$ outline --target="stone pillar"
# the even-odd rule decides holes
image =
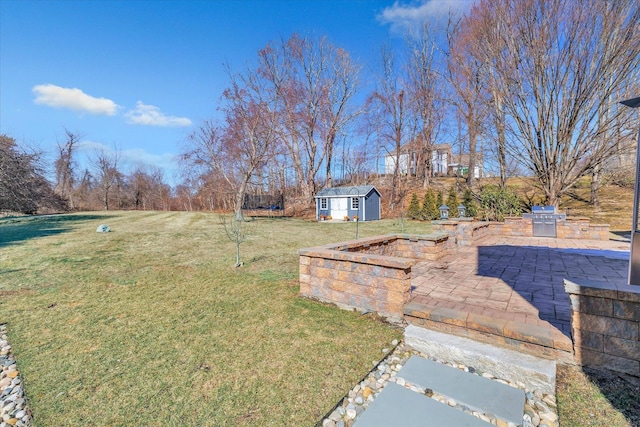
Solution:
[[[572,303],[572,332],[576,362],[580,365],[602,367],[640,377],[640,286],[589,281],[585,279],[564,279],[564,285]]]

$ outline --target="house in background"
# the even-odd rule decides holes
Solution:
[[[438,144],[433,146],[432,155],[432,176],[439,176],[446,175],[448,171],[449,165],[453,156],[451,146],[448,144]]]
[[[452,149],[450,144],[438,144],[433,146],[431,163],[432,169],[432,176],[464,176],[468,173],[469,165],[469,154],[453,154]],[[409,147],[405,147],[398,157],[399,173],[402,175],[416,175],[418,157],[416,151]],[[385,174],[390,175],[394,173],[396,158],[396,153],[391,153],[385,156]],[[479,178],[483,176],[482,165],[482,155],[477,152],[477,157],[475,171],[475,177]]]
[[[379,191],[372,185],[358,186],[325,188],[315,195],[316,207],[316,219],[319,220],[330,216],[334,219],[341,220],[347,217],[351,219],[356,215],[360,221],[380,220],[381,216],[381,196]]]
[[[447,176],[451,176],[466,177],[469,172],[469,154],[456,154],[452,156],[451,163],[448,165]],[[476,161],[474,177],[477,179],[484,177],[484,172],[482,167],[482,163],[483,159],[481,153],[476,153]]]

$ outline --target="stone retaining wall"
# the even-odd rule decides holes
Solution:
[[[459,245],[468,247],[473,241],[488,235],[533,237],[533,224],[531,218],[517,217],[508,217],[502,222],[475,221],[466,218],[441,221],[432,221],[435,230],[445,232],[455,236]],[[609,240],[609,224],[591,224],[589,218],[583,217],[569,217],[564,220],[557,220],[556,225],[557,238],[570,239]]]
[[[410,300],[411,278],[411,269],[417,260],[435,260],[454,248],[453,243],[446,234],[422,235],[410,235],[400,234],[382,236],[332,244],[299,250],[300,260],[300,293],[304,296],[335,304],[344,308],[375,312],[394,322],[401,322],[403,314],[403,307]]]
[[[470,246],[474,241],[479,239],[488,235],[494,234],[494,226],[501,223],[496,223],[484,221],[474,221],[470,218],[463,218],[463,219],[440,221],[432,221],[432,223],[434,230],[446,233],[454,237],[455,244],[458,246]]]
[[[564,279],[564,285],[572,304],[572,333],[574,345],[575,361],[581,365],[602,367],[640,377],[640,286],[636,286],[588,281],[583,279]]]

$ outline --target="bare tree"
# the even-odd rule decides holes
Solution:
[[[432,158],[433,148],[438,137],[444,117],[445,109],[442,92],[443,82],[436,63],[436,43],[429,27],[425,22],[419,32],[408,39],[408,47],[411,55],[408,62],[407,83],[411,104],[416,122],[417,134],[414,145],[417,154],[416,165],[416,176],[423,179],[423,188],[428,188],[432,172]]]
[[[507,92],[504,87],[505,82],[500,78],[501,66],[501,60],[507,47],[502,42],[502,33],[508,31],[509,22],[505,20],[503,15],[494,11],[486,12],[480,17],[469,16],[462,25],[471,26],[469,31],[473,33],[473,37],[467,39],[469,54],[473,56],[477,62],[482,64],[481,77],[486,95],[484,99],[488,116],[484,121],[483,126],[486,133],[491,134],[495,133],[495,138],[488,138],[499,166],[500,185],[501,189],[506,187],[507,178],[510,173],[507,156],[507,116],[504,105],[504,97]]]
[[[389,48],[383,47],[381,51],[382,66],[376,89],[368,99],[369,121],[374,123],[372,129],[376,134],[377,139],[386,146],[389,153],[393,153],[394,159],[394,165],[389,206],[393,211],[400,200],[400,193],[399,189],[401,153],[403,146],[411,140],[411,122],[409,118],[409,100],[406,94],[406,80],[401,77],[395,63],[394,55]]]
[[[231,82],[230,87],[225,90],[223,96],[226,103],[223,109],[225,116],[224,127],[211,122],[206,122],[189,137],[189,145],[181,157],[186,163],[202,167],[209,173],[221,176],[235,193],[234,210],[236,219],[242,220],[242,208],[244,196],[251,181],[275,154],[277,138],[273,93],[264,87],[265,82],[255,70],[248,69],[244,74],[233,73],[227,68]]]
[[[275,125],[276,112],[274,108],[274,100],[271,93],[264,88],[264,82],[255,71],[249,70],[245,75],[236,74],[231,76],[231,87],[225,91],[224,97],[228,103],[225,110],[227,128],[224,137],[227,158],[235,163],[239,176],[235,204],[235,214],[237,219],[242,220],[242,206],[247,188],[252,178],[273,156],[277,140]]]
[[[335,47],[324,37],[317,40],[295,34],[288,39],[281,41],[279,45],[270,44],[259,52],[260,68],[262,75],[269,83],[277,98],[280,137],[286,146],[298,181],[302,188],[302,195],[310,200],[316,188],[316,177],[324,163],[326,174],[326,186],[332,186],[332,170],[336,138],[360,112],[350,106],[357,89],[360,67],[354,62],[346,51]]]
[[[166,185],[163,180],[163,171],[158,167],[150,165],[138,164],[133,171],[127,178],[127,185],[130,195],[133,200],[133,207],[136,209],[148,210],[146,209],[158,210],[167,208],[166,194]]]
[[[477,156],[477,143],[482,130],[483,107],[485,103],[482,80],[483,70],[483,63],[478,57],[473,55],[474,40],[476,36],[475,26],[470,26],[465,22],[459,21],[455,24],[452,20],[447,33],[448,40],[447,63],[447,76],[453,91],[450,101],[455,107],[458,114],[462,119],[466,129],[469,155],[468,174],[466,179],[467,185],[472,186],[475,182],[475,176]]]
[[[228,238],[235,246],[235,257],[236,261],[234,267],[241,267],[243,264],[240,257],[240,248],[241,244],[247,241],[249,234],[249,227],[248,223],[239,218],[235,215],[233,215],[229,218],[220,215],[220,221]]]
[[[482,25],[482,31],[491,35],[482,37],[495,47],[492,52],[495,76],[495,87],[505,113],[509,139],[506,149],[536,176],[548,204],[557,205],[561,197],[571,189],[580,178],[596,170],[619,149],[620,139],[606,137],[623,119],[628,112],[618,107],[614,101],[626,93],[632,81],[629,77],[640,64],[640,8],[634,0],[575,2],[571,0],[509,0],[491,1],[483,0],[472,10],[467,20],[487,22],[499,14],[501,25]]]
[[[75,189],[76,199],[76,209],[82,210],[95,209],[92,199],[96,185],[94,178],[89,170],[85,168],[83,172],[79,175],[79,179]]]
[[[75,182],[75,167],[74,154],[80,139],[82,135],[77,134],[65,129],[66,138],[64,142],[58,142],[58,155],[54,163],[56,176],[56,182],[55,189],[60,195],[68,200],[71,209],[75,208],[73,193]]]
[[[118,150],[110,151],[103,149],[97,151],[91,162],[94,168],[96,178],[98,182],[101,193],[101,199],[104,210],[109,210],[109,195],[112,188],[120,183],[122,179],[122,175],[118,168],[119,166],[120,156]]]
[[[13,138],[6,135],[0,135],[0,210],[13,211],[29,214],[34,214],[43,210],[63,211],[67,209],[66,200],[55,193],[51,185],[45,177],[40,152],[28,152],[19,147]]]

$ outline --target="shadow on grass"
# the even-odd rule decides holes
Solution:
[[[640,378],[629,375],[622,374],[604,369],[596,369],[584,367],[582,370],[592,383],[596,385],[601,393],[611,404],[615,408],[626,418],[630,425],[635,426],[640,426],[640,400],[638,400],[638,394],[640,394]]]
[[[640,378],[630,376],[600,369],[567,365],[559,365],[557,372],[557,393],[560,419],[563,427],[579,427],[600,426],[619,427],[640,426],[640,401],[637,397],[640,392]]]
[[[12,217],[0,220],[0,248],[32,239],[60,234],[71,230],[74,224],[85,221],[95,221],[114,217],[94,214],[72,215],[63,215],[52,215],[25,217]]]
[[[285,221],[295,219],[294,217],[290,215],[286,216],[282,215],[272,215],[270,216],[266,214],[262,215],[246,214],[245,212],[244,216],[249,219],[252,220],[281,220]]]
[[[631,426],[640,426],[640,399],[637,397],[640,393],[640,378],[614,372],[603,369],[596,369],[584,367],[583,371],[592,383],[596,385],[605,398],[627,419]]]
[[[611,231],[611,233],[621,238],[620,240],[630,241],[631,235],[631,231]]]

